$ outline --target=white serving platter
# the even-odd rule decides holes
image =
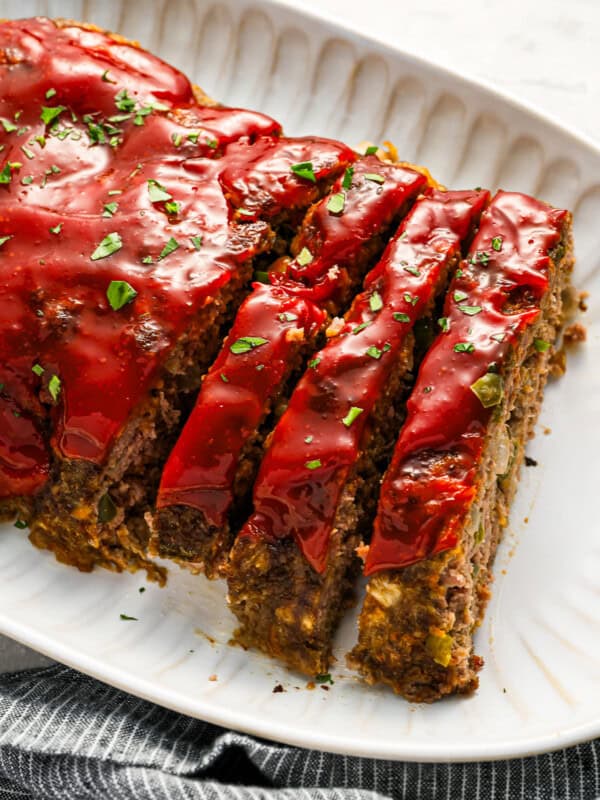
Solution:
[[[225,605],[225,586],[173,569],[166,589],[145,583],[142,575],[81,574],[31,547],[22,531],[3,525],[0,538],[0,631],[56,659],[128,691],[191,716],[288,743],[349,754],[418,761],[496,759],[554,749],[600,735],[600,308],[600,152],[591,144],[509,98],[324,20],[267,2],[188,0],[149,3],[141,0],[3,0],[2,16],[58,15],[90,21],[133,38],[177,66],[222,102],[256,108],[280,118],[289,134],[320,133],[349,141],[392,139],[403,159],[425,163],[439,180],[458,189],[481,185],[526,191],[574,210],[577,256],[576,286],[591,292],[587,344],[570,357],[567,376],[548,388],[537,437],[529,447],[539,466],[524,470],[507,535],[498,555],[494,596],[476,642],[486,661],[478,694],[429,706],[412,706],[387,691],[365,687],[344,668],[344,653],[354,644],[355,620],[347,617],[336,640],[337,662],[330,691],[306,689],[306,681],[262,657],[227,645],[235,624]],[[137,622],[121,621],[121,612],[138,618]],[[287,691],[272,693],[278,683]]]

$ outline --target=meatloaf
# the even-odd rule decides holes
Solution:
[[[376,506],[378,482],[404,415],[404,396],[412,378],[415,323],[431,318],[437,296],[444,291],[448,275],[461,256],[461,242],[469,239],[488,197],[487,192],[448,192],[429,190],[416,204],[390,242],[381,260],[365,279],[364,289],[325,347],[312,360],[274,431],[254,488],[254,511],[233,546],[229,569],[229,604],[241,624],[237,637],[245,646],[254,646],[311,676],[326,671],[330,662],[332,634],[353,590],[359,562],[354,551],[367,534]]]
[[[424,360],[408,404],[408,415],[383,482],[371,543],[363,549],[366,574],[370,576],[359,625],[359,640],[348,660],[369,683],[384,682],[409,700],[430,702],[450,693],[474,691],[482,659],[474,653],[473,633],[481,621],[489,598],[494,556],[507,521],[527,441],[533,434],[556,338],[563,321],[563,295],[569,284],[573,263],[570,214],[520,194],[499,192],[482,218],[479,232],[451,285],[440,322],[441,331]]]
[[[199,397],[182,433],[165,466],[158,494],[153,549],[160,555],[181,560],[213,577],[226,559],[236,531],[249,513],[249,496],[268,433],[280,415],[309,355],[316,349],[315,337],[325,326],[326,316],[322,308],[338,313],[383,247],[383,238],[390,225],[399,218],[425,183],[424,177],[412,170],[383,163],[371,155],[358,160],[340,177],[328,195],[311,207],[292,245],[296,258],[277,264],[270,274],[273,286],[258,288],[242,305],[220,354],[203,382]]]
[[[0,24],[0,83],[3,108],[0,184],[0,311],[4,332],[0,345],[0,408],[11,424],[0,432],[0,509],[3,514],[19,513],[30,524],[33,543],[53,550],[59,559],[89,570],[95,563],[121,570],[145,564],[146,525],[143,518],[156,491],[162,465],[222,337],[250,283],[256,263],[284,247],[287,230],[355,158],[353,150],[338,142],[316,138],[284,139],[276,122],[260,114],[203,106],[185,76],[131,44],[89,28],[37,19]]]

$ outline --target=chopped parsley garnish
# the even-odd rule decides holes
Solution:
[[[137,291],[126,281],[112,280],[109,285],[106,294],[107,298],[112,309],[116,311],[133,301],[137,295]]]
[[[108,196],[114,196],[122,194],[124,192],[121,190],[111,190],[107,192]]]
[[[215,139],[208,139],[206,142],[207,146],[212,149],[216,149],[218,146],[218,141]]]
[[[50,99],[57,94],[56,89],[52,88],[51,88],[46,91],[45,96],[46,99]]]
[[[159,255],[159,260],[163,259],[178,249],[180,245],[172,236],[166,244]]]
[[[148,192],[151,203],[168,201],[172,200],[172,195],[168,193],[164,187],[154,179],[148,179]]]
[[[314,437],[312,436],[314,435],[308,435],[304,438],[304,442],[307,444],[313,443],[312,442]]]
[[[61,232],[62,227],[62,223],[60,223],[55,226],[49,228],[49,232],[52,234],[57,235]]]
[[[115,96],[115,104],[117,108],[121,111],[128,112],[133,112],[135,108],[135,100],[129,96],[126,89],[121,89]]]
[[[14,237],[11,235],[6,235],[8,236],[0,237],[0,247],[1,247],[9,240]]]
[[[120,615],[120,619],[124,621],[139,621],[138,618],[122,613]]]
[[[109,78],[109,71],[107,68],[102,74],[100,79],[104,82],[111,83],[115,83],[117,82]]]
[[[235,342],[230,347],[230,349],[233,354],[241,354],[246,353],[269,342],[268,340],[261,337],[256,337],[248,336],[246,337],[242,337]]]
[[[14,527],[20,530],[24,530],[28,527],[28,523],[26,521],[19,519],[17,519],[14,524]]]
[[[290,322],[294,321],[298,319],[298,315],[288,312],[283,312],[278,315],[278,317],[279,321],[284,322]]]
[[[457,277],[462,277],[463,273],[464,275],[462,268],[461,270],[460,268],[456,270],[455,275]]]
[[[383,351],[374,345],[371,345],[366,351],[366,355],[367,355],[375,359],[380,359]]]
[[[98,260],[109,256],[116,252],[122,248],[122,240],[118,232],[112,232],[105,237],[91,255],[91,260]]]
[[[398,312],[394,312],[393,315],[393,319],[398,322],[410,322],[410,318],[406,313]]]
[[[342,188],[345,190],[349,190],[352,185],[352,180],[354,172],[354,167],[350,166],[346,168],[342,182]]]
[[[253,216],[254,212],[251,210],[243,208],[239,208],[238,211],[238,215],[249,216]]]
[[[0,184],[10,184],[12,177],[12,164],[8,161],[0,172]]]
[[[505,337],[505,333],[504,332],[500,332],[500,333],[493,334],[489,337],[495,341],[500,343],[504,341]]]
[[[495,373],[487,373],[476,381],[470,386],[471,391],[477,396],[481,403],[486,408],[491,407],[500,403],[503,397],[503,381],[501,376]]]
[[[112,217],[117,210],[118,206],[117,202],[109,202],[111,203],[104,204],[104,208],[102,216],[105,217]]]
[[[0,118],[0,122],[7,133],[13,132],[17,130],[18,126],[10,121],[4,118]]]
[[[406,266],[402,268],[404,269],[404,271],[413,275],[418,278],[421,274],[419,269],[413,266]]]
[[[321,359],[319,358],[314,358],[308,362],[308,367],[314,369],[316,368],[321,361]]]
[[[220,377],[223,382],[227,383],[229,382],[229,378],[223,373],[220,373]]]
[[[492,238],[491,245],[492,245],[492,249],[497,252],[501,251],[503,242],[503,237],[499,236]]]
[[[534,346],[537,352],[545,352],[551,347],[551,343],[547,341],[542,339],[536,338],[534,341]]]
[[[183,137],[181,133],[176,132],[172,134],[171,138],[175,147],[178,148],[182,145]]]
[[[42,109],[40,117],[46,126],[50,125],[53,121],[57,119],[63,112],[67,110],[65,106],[60,105],[55,107],[48,107],[42,106]]]
[[[255,270],[253,275],[253,279],[257,281],[265,284],[269,284],[269,275],[268,271],[260,270]]]
[[[418,301],[418,297],[416,296],[411,295],[410,293],[406,292],[403,296],[404,300],[412,305],[416,305]]]
[[[377,173],[366,173],[364,176],[365,179],[379,184],[383,184],[386,178],[382,175]]]
[[[449,321],[447,317],[442,317],[437,320],[437,322],[439,326],[443,332],[447,332],[449,329],[450,325]]]
[[[423,388],[423,393],[427,394],[431,392],[433,388],[432,386],[428,385]]]
[[[197,144],[199,136],[199,132],[192,132],[187,135],[187,140],[194,144]]]
[[[315,460],[310,460],[306,462],[305,463],[305,467],[310,470],[314,470],[322,466],[322,463],[320,459],[313,459]]]
[[[57,402],[59,396],[61,392],[61,380],[57,375],[53,374],[50,379],[48,385],[48,390],[54,402]]]
[[[461,352],[470,353],[474,352],[475,348],[472,343],[464,342],[459,342],[454,345],[454,352]]]
[[[365,151],[365,155],[375,155],[379,149],[377,145],[372,145],[367,147]]]
[[[460,291],[455,291],[453,294],[453,298],[455,302],[459,303],[466,299],[467,299],[468,296],[466,292]]]
[[[31,150],[24,145],[22,145],[21,148],[22,151],[28,159],[32,160],[35,156],[35,155]]]
[[[375,313],[383,308],[383,301],[381,296],[378,291],[374,291],[371,295],[369,299],[369,303],[371,311]]]
[[[371,325],[371,321],[365,321],[354,328],[351,332],[354,336],[360,332]]]
[[[475,256],[470,259],[470,264],[474,265],[478,262],[484,266],[488,265],[489,259],[489,254],[485,251],[479,251],[475,253]]]
[[[320,685],[328,683],[332,685],[335,684],[331,676],[328,672],[323,674],[320,674],[315,677],[315,682]]]
[[[151,255],[147,255],[142,258],[142,263],[145,264],[151,264],[153,263],[153,259]]]
[[[203,241],[203,237],[201,236],[195,236],[191,238],[191,240],[192,244],[196,250],[200,250],[202,246]]]
[[[358,417],[363,413],[364,409],[360,407],[352,406],[345,417],[342,419],[342,423],[349,428]]]
[[[479,314],[482,310],[482,307],[478,306],[472,306],[461,304],[459,304],[458,307],[461,312],[467,315],[472,316]]]
[[[345,204],[345,196],[343,192],[339,192],[331,195],[327,202],[326,207],[329,212],[335,214],[340,214],[343,212]]]
[[[44,373],[44,369],[40,364],[36,363],[37,364],[34,364],[32,368],[32,372],[39,377]]]
[[[261,364],[263,363],[256,365],[255,369],[257,370],[255,371],[261,371],[265,368],[265,364]]]
[[[165,203],[165,209],[167,213],[171,215],[178,215],[181,208],[181,204],[177,201],[169,201]]]
[[[31,176],[24,176],[21,180],[21,184],[24,185],[29,185],[33,183],[34,177],[30,175]]]
[[[299,253],[296,258],[297,263],[301,266],[306,266],[311,263],[314,259],[313,255],[307,247],[303,247]]]
[[[290,166],[291,171],[297,176],[308,180],[316,184],[316,177],[313,169],[313,165],[311,161],[307,162],[301,162]]]

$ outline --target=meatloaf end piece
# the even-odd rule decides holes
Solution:
[[[442,330],[423,362],[408,407],[408,417],[383,482],[373,536],[366,555],[366,572],[370,577],[359,624],[359,639],[348,660],[369,683],[385,683],[412,702],[431,702],[447,694],[472,692],[477,686],[482,659],[475,654],[473,636],[482,619],[490,594],[493,560],[507,520],[527,442],[537,419],[554,344],[563,321],[563,295],[568,294],[573,261],[570,215],[524,195],[499,192],[483,217],[478,234],[447,295]]]

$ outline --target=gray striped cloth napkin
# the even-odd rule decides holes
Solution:
[[[593,800],[600,796],[600,740],[552,754],[505,762],[474,764],[433,764],[399,763],[339,756],[293,748],[235,733],[162,709],[61,666],[0,675],[0,798],[26,798],[30,800],[329,800],[456,800]]]

